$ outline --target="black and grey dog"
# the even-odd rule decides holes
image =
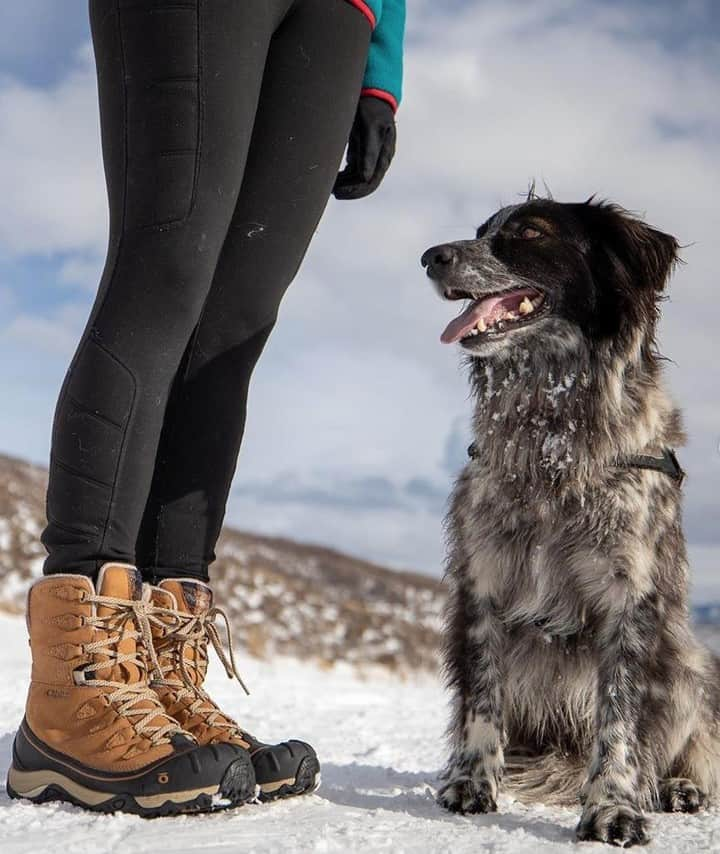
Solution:
[[[645,810],[696,811],[716,794],[720,780],[720,665],[691,635],[687,601],[688,568],[681,519],[681,471],[672,449],[683,442],[681,418],[662,385],[662,361],[654,348],[658,306],[677,257],[678,242],[608,202],[565,204],[534,197],[498,211],[478,231],[475,239],[434,246],[421,259],[443,298],[472,301],[442,334],[444,342],[458,342],[467,355],[475,401],[471,458],[456,483],[448,519],[450,597],[443,654],[455,705],[450,731],[452,753],[438,802],[454,812],[494,812],[501,778],[514,795],[540,801],[583,803],[577,836],[625,846],[648,841]]]

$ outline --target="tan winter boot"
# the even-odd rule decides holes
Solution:
[[[191,579],[167,579],[151,589],[151,601],[155,607],[151,612],[152,631],[159,671],[153,684],[167,713],[171,715],[203,745],[230,744],[245,748],[250,752],[262,801],[315,791],[320,781],[320,767],[314,749],[304,741],[292,740],[274,745],[264,744],[240,728],[237,723],[220,709],[203,688],[208,662],[208,642],[212,643],[230,678],[235,677],[245,687],[235,667],[229,624],[224,612],[213,606],[213,593],[207,585]],[[214,621],[219,614],[225,620],[228,636],[229,660],[224,651]]]
[[[125,811],[148,817],[183,812],[224,808],[245,802],[255,796],[254,772],[249,755],[241,746],[230,742],[213,749],[200,746],[165,710],[149,685],[145,649],[152,649],[147,599],[141,599],[142,582],[137,569],[123,564],[105,564],[100,572],[96,590],[90,578],[78,575],[51,575],[36,582],[29,592],[27,617],[32,655],[32,676],[25,717],[16,736],[7,784],[8,795],[38,802],[61,800],[102,812]]]

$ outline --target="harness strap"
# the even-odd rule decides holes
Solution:
[[[620,459],[614,463],[612,467],[638,468],[655,470],[665,474],[677,481],[680,487],[683,483],[687,473],[681,467],[673,449],[664,447],[661,457],[639,454]],[[468,457],[475,460],[479,455],[477,445],[473,443],[467,449]]]
[[[616,464],[619,467],[631,467],[655,470],[665,474],[678,482],[678,485],[682,485],[687,473],[681,467],[673,449],[669,448],[664,448],[661,457],[656,457],[649,455],[633,455],[624,459],[618,460]]]

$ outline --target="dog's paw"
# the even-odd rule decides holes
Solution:
[[[649,840],[647,819],[640,810],[630,804],[596,804],[585,806],[579,823],[576,830],[576,838],[581,841],[599,841],[622,847],[647,844]]]
[[[659,786],[660,803],[662,810],[669,812],[682,812],[695,813],[707,805],[708,798],[690,779],[678,778],[669,778],[660,781]]]
[[[477,782],[468,777],[455,777],[438,791],[437,800],[442,807],[452,812],[463,814],[472,814],[493,812],[497,811],[497,804],[493,796],[490,783],[486,780]]]

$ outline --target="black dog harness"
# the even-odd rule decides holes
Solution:
[[[678,482],[678,485],[681,486],[686,476],[686,472],[681,467],[673,449],[669,448],[664,448],[661,457],[656,457],[649,455],[633,455],[617,462],[616,465],[620,467],[629,467],[651,469],[666,474]]]
[[[673,449],[669,448],[664,448],[660,457],[639,454],[629,456],[614,463],[613,467],[637,468],[654,470],[665,474],[677,481],[680,487],[686,476],[686,472],[681,467]],[[472,460],[480,456],[476,444],[472,442],[467,451],[468,455]]]

